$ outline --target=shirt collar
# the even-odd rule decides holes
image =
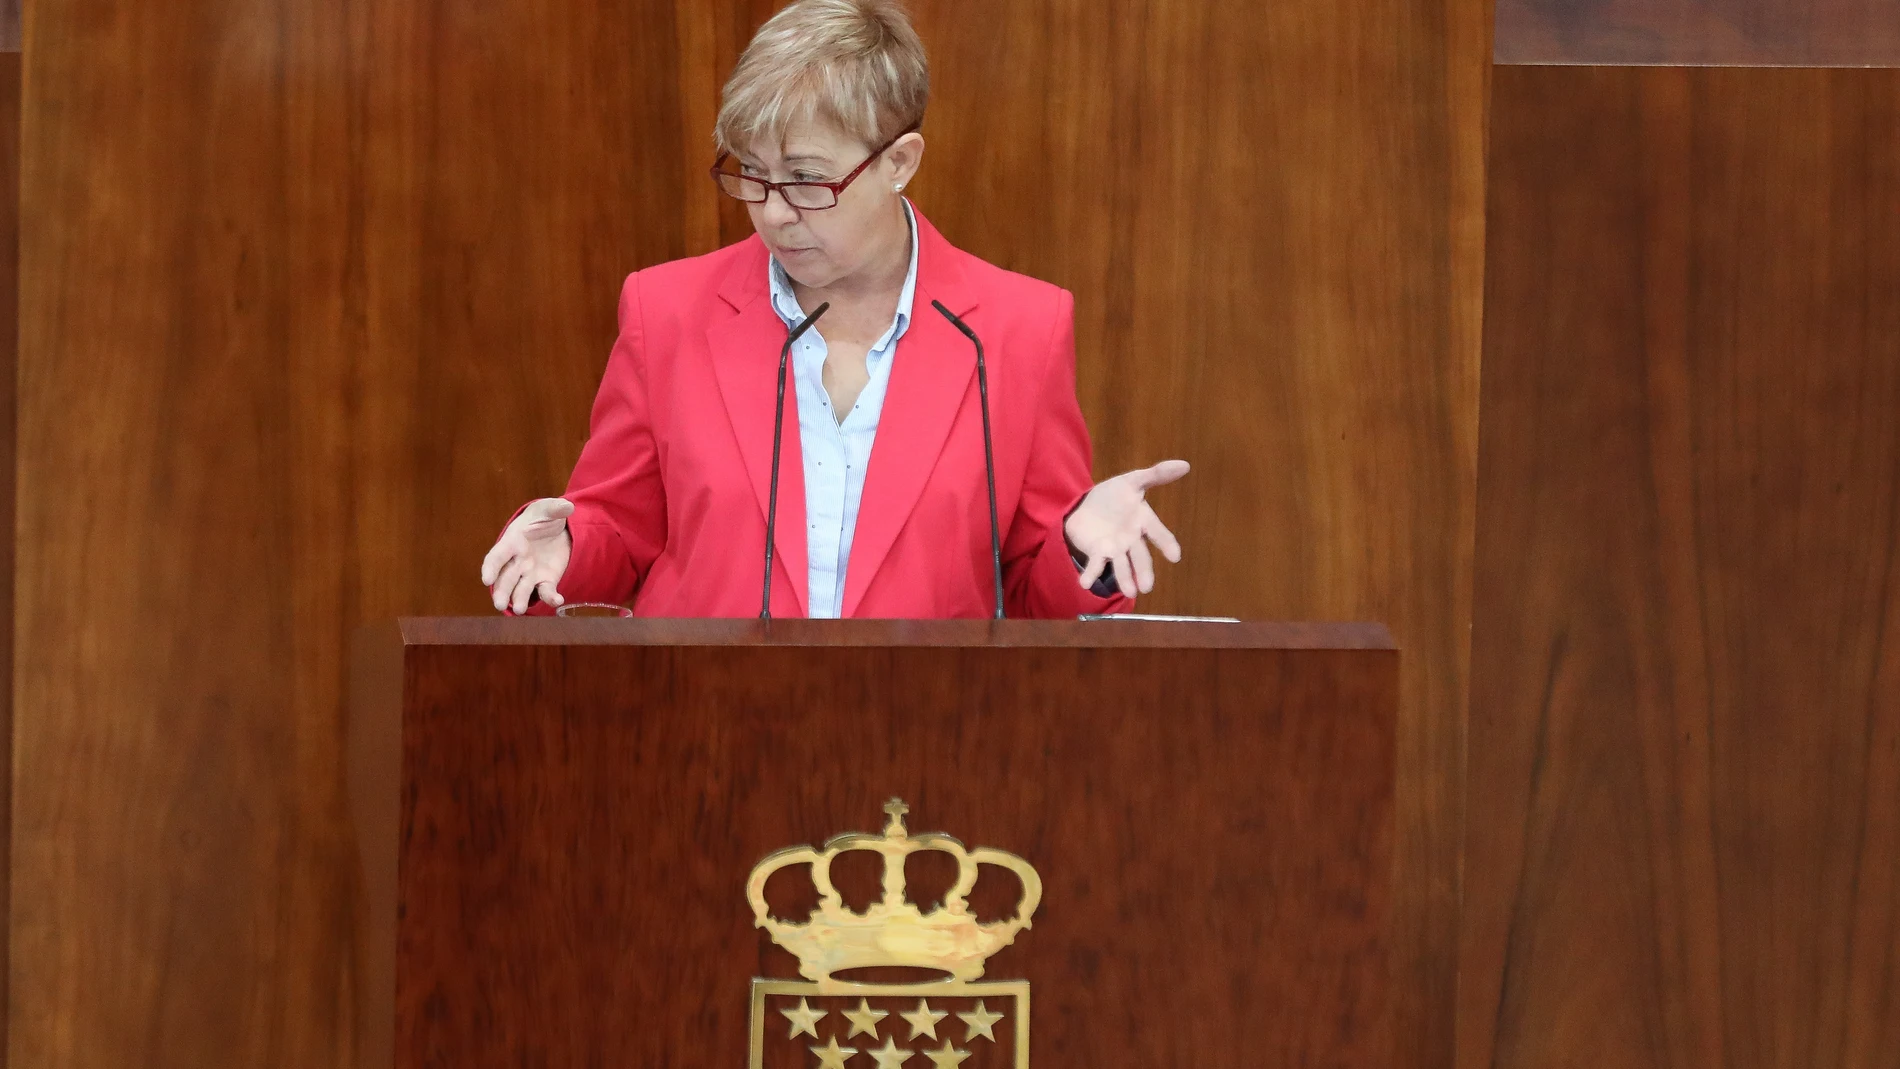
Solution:
[[[919,244],[915,214],[908,198],[903,198],[910,231],[911,256],[892,326],[872,349],[879,350],[891,345],[906,332],[911,319],[918,276]],[[768,268],[768,277],[772,307],[788,328],[804,318],[804,313],[794,294],[790,277],[775,257],[770,257]]]

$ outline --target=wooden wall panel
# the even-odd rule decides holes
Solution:
[[[18,975],[33,979],[12,1010],[22,1065],[208,1065],[335,1065],[350,1044],[339,1009],[352,966],[338,946],[353,922],[338,769],[344,637],[357,622],[409,612],[479,611],[472,567],[509,505],[559,486],[580,445],[623,271],[744,235],[704,182],[714,90],[770,2],[572,5],[192,0],[142,7],[81,0],[36,8],[27,105],[26,365],[22,370],[22,529],[67,532],[26,546],[20,563],[21,679],[19,862],[32,890],[14,911]],[[1198,471],[1158,500],[1191,550],[1150,606],[1263,617],[1388,620],[1405,648],[1400,739],[1398,1030],[1412,1065],[1450,1064],[1480,314],[1485,6],[1475,0],[1266,6],[1225,0],[1100,7],[918,0],[937,85],[919,202],[953,241],[1077,292],[1082,396],[1106,473],[1178,453]]]
[[[1791,65],[1900,66],[1900,0],[1585,0],[1495,0],[1495,53],[1499,63]]]
[[[353,857],[343,810],[341,756],[345,637],[357,622],[416,610],[482,611],[476,563],[502,517],[528,491],[559,485],[578,450],[609,341],[621,274],[683,253],[678,90],[670,4],[568,6],[554,19],[542,3],[266,3],[208,0],[137,6],[88,0],[36,7],[26,111],[20,517],[33,530],[19,557],[18,787],[12,1056],[30,1067],[333,1067],[349,1063]]]
[[[1900,1065],[1900,341],[1900,71],[1607,69],[1499,68],[1494,86],[1459,1065],[1513,1069],[1584,1065],[1679,1068]]]
[[[1145,608],[1266,618],[1377,619],[1390,623],[1404,651],[1399,777],[1397,1012],[1404,1056],[1443,1065],[1450,1048],[1476,426],[1483,95],[1483,4],[1430,7],[1385,0],[1285,5],[1236,0],[1129,5],[1112,17],[1083,0],[1017,4],[932,0],[916,7],[934,51],[935,97],[916,200],[951,239],[996,263],[1062,284],[1076,293],[1079,390],[1097,444],[1096,471],[1104,475],[1180,455],[1197,466],[1185,482],[1156,496],[1158,508],[1187,545],[1185,562],[1166,569]]]
[[[12,702],[15,515],[15,396],[18,332],[19,129],[21,94],[21,57],[17,51],[5,51],[7,11],[0,10],[0,919],[8,916],[10,895],[13,764],[13,706]],[[9,986],[10,939],[4,925],[0,925],[0,1008],[6,1005]],[[0,1069],[6,1066],[7,1015],[0,1011]],[[16,47],[18,8],[12,14]]]

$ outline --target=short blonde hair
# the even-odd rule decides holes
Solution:
[[[790,127],[809,121],[828,121],[869,146],[879,146],[922,121],[930,90],[926,51],[898,0],[797,0],[773,16],[758,30],[726,83],[715,129],[718,150],[729,153],[761,142],[781,145]]]

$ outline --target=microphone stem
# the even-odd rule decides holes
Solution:
[[[787,370],[791,349],[796,342],[829,308],[827,301],[821,304],[791,330],[781,350],[777,371],[776,394],[769,486],[760,619],[769,622],[773,564],[776,532],[777,504],[782,447],[782,436]]]
[[[984,438],[986,473],[991,540],[995,605],[994,619],[1001,620],[1005,618],[1004,595],[1000,549],[1000,531],[996,491],[995,466],[986,367],[981,343],[971,336],[976,345],[976,364]]]
[[[1005,597],[1001,556],[1000,528],[996,495],[996,477],[984,347],[975,332],[938,300],[932,300],[933,307],[972,342],[975,349],[975,361],[978,380],[984,444],[989,511],[994,591],[994,620],[1005,619]]]

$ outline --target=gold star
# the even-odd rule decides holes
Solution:
[[[818,1038],[816,1024],[828,1015],[828,1011],[814,1009],[809,1006],[807,1000],[801,996],[798,1008],[783,1008],[779,1011],[792,1023],[788,1038],[796,1038],[801,1032],[808,1034],[813,1038]]]
[[[927,1000],[920,999],[917,1009],[900,1015],[911,1025],[913,1041],[920,1036],[928,1036],[933,1039],[938,1038],[935,1033],[936,1023],[948,1015],[942,1011],[933,1011],[928,1005]]]
[[[878,1069],[900,1069],[903,1064],[914,1056],[914,1052],[896,1045],[894,1037],[890,1037],[883,1048],[866,1051],[875,1059]]]
[[[873,1038],[877,1037],[878,1022],[883,1018],[888,1016],[888,1011],[874,1010],[869,1007],[867,999],[861,998],[859,1007],[855,1010],[845,1011],[844,1015],[851,1024],[851,1029],[847,1038],[861,1034],[869,1035]]]
[[[858,1049],[840,1046],[835,1036],[832,1036],[825,1047],[809,1047],[810,1051],[820,1059],[820,1069],[844,1069],[845,1062],[858,1053]]]
[[[959,1018],[967,1025],[966,1043],[980,1036],[994,1042],[993,1026],[1004,1018],[1004,1014],[987,1011],[983,1001],[979,1000],[974,1011],[958,1013]]]
[[[947,1038],[942,1047],[934,1051],[927,1049],[923,1052],[932,1062],[936,1069],[955,1069],[965,1060],[971,1056],[971,1052],[955,1048]]]

